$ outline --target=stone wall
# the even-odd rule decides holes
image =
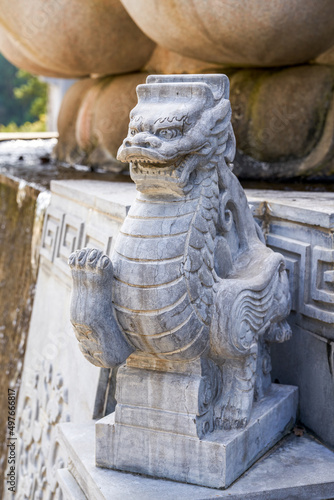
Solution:
[[[289,273],[290,288],[292,293],[292,311],[289,318],[293,331],[292,339],[285,344],[276,344],[272,349],[273,378],[284,384],[291,384],[299,386],[300,402],[300,412],[299,417],[302,423],[329,445],[334,448],[334,327],[334,204],[332,194],[327,193],[315,194],[264,192],[257,192],[256,197],[267,200],[265,204],[261,203],[254,206],[256,216],[261,218],[268,245],[284,255]],[[251,194],[251,203],[257,199]]]
[[[69,319],[69,309],[71,289],[71,276],[67,262],[70,252],[83,246],[95,246],[110,254],[114,244],[114,240],[129,205],[128,198],[132,198],[134,191],[133,186],[126,188],[126,184],[88,181],[53,182],[51,204],[46,213],[43,232],[41,237],[40,260],[34,304],[30,325],[27,317],[24,331],[27,338],[24,360],[24,369],[18,401],[15,426],[16,448],[16,493],[13,497],[5,484],[5,497],[26,500],[33,498],[50,499],[60,499],[61,495],[56,478],[55,471],[66,464],[66,459],[60,452],[55,433],[57,423],[67,421],[80,423],[101,417],[107,412],[113,411],[113,375],[106,369],[96,368],[86,361],[79,350]],[[20,300],[24,303],[25,297],[21,297],[22,283],[19,278],[21,273],[15,275],[17,290],[14,303],[13,317]],[[11,348],[12,354],[22,358],[24,352],[19,344],[21,337]],[[17,239],[23,227],[18,223],[17,232],[12,228],[12,244],[20,247]],[[8,375],[3,371],[5,394],[7,398]],[[30,254],[25,246],[27,261]],[[11,197],[15,207],[15,195]],[[5,400],[2,407],[8,407]],[[13,367],[13,377],[17,375]],[[31,210],[32,220],[35,213]],[[12,282],[9,274],[8,283]],[[9,296],[7,287],[5,295]]]
[[[8,389],[13,389],[18,397],[20,385],[25,349],[35,291],[36,273],[37,264],[34,253],[39,237],[39,230],[43,217],[40,212],[40,220],[36,219],[36,210],[37,202],[40,191],[15,178],[10,178],[0,174],[0,317],[0,405],[2,409],[0,413],[0,434],[1,438],[0,461],[0,497],[3,484],[3,477],[6,466],[8,429],[7,424]]]
[[[57,423],[67,421],[84,424],[113,411],[114,376],[107,370],[95,367],[86,361],[80,352],[69,319],[71,281],[67,258],[72,251],[85,246],[98,247],[110,256],[120,226],[135,195],[134,186],[130,184],[110,183],[95,181],[61,181],[52,183],[52,198],[45,220],[42,238],[39,272],[33,313],[31,318],[17,416],[18,457],[17,473],[18,499],[30,499],[37,493],[42,498],[59,498],[60,493],[54,471],[66,465],[66,458],[62,455],[57,443],[55,428]],[[333,251],[334,207],[331,195],[319,194],[247,190],[247,196],[255,217],[261,225],[267,239],[267,243],[286,257],[292,300],[292,313],[289,320],[293,330],[293,337],[288,343],[272,347],[273,378],[282,383],[298,385],[300,393],[300,421],[328,444],[333,446],[332,424],[334,416],[333,383],[333,267]],[[20,213],[16,202],[17,190],[10,187],[5,198],[14,208],[14,215]],[[21,335],[15,341],[11,338],[6,340],[12,352],[23,359],[19,346]],[[7,286],[5,296],[8,304],[26,303],[17,283],[16,302],[11,302]],[[30,239],[28,239],[24,261],[29,268]],[[33,220],[33,203],[26,198],[27,208]],[[20,226],[11,235],[22,238]],[[24,331],[27,332],[28,315],[25,315]],[[15,248],[20,248],[15,237],[11,241]],[[12,368],[14,377],[16,366],[15,362]],[[9,384],[6,374],[5,386]]]

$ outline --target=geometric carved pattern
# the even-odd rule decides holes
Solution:
[[[70,275],[70,270],[68,264],[68,258],[70,254],[81,247],[81,243],[84,223],[77,217],[67,214],[63,216],[62,226],[60,230],[60,235],[58,243],[57,248],[55,259],[55,264],[62,268],[65,273]]]
[[[304,242],[276,234],[269,233],[267,237],[267,245],[285,256],[289,277],[291,296],[292,294],[292,309],[297,312],[302,314],[307,317],[321,321],[330,324],[334,323],[334,249],[317,246],[312,247],[310,244]]]
[[[111,249],[112,237],[107,237],[99,230],[92,226],[86,226],[84,230],[83,242],[82,243],[82,248],[96,248],[102,251],[106,255],[110,257],[111,255]]]
[[[87,225],[79,218],[70,214],[66,214],[50,205],[45,216],[40,253],[48,260],[53,263],[58,267],[66,274],[70,277],[70,269],[68,265],[68,258],[72,252],[78,249],[86,247],[93,248],[93,247],[101,250],[110,257],[111,251],[112,236],[108,236],[91,225]]]
[[[292,302],[292,310],[305,316],[331,324],[334,323],[334,249],[317,246],[312,247],[310,243],[305,242],[277,234],[269,233],[267,237],[267,245],[284,256],[288,273]],[[70,254],[77,249],[87,247],[94,247],[101,250],[110,257],[112,238],[91,225],[86,225],[81,219],[65,213],[49,205],[45,218],[40,253],[69,276],[70,270],[67,261]]]
[[[305,313],[310,317],[329,323],[334,323],[334,284],[332,280],[334,268],[334,250],[317,246],[314,246],[312,254],[312,264],[310,273],[311,277],[310,281],[311,285],[310,290],[310,299],[306,305],[305,303]]]
[[[334,304],[334,290],[333,283],[330,278],[334,276],[334,250],[316,246],[313,250],[312,259],[312,270],[311,274],[312,292],[312,299],[329,304]]]
[[[60,422],[69,421],[69,416],[67,412],[68,402],[68,392],[60,373],[54,373],[52,363],[45,361],[36,371],[32,370],[30,382],[25,388],[23,409],[18,416],[17,430],[18,436],[17,444],[18,444],[17,480],[15,500],[42,499],[59,500],[63,498],[56,476],[56,471],[65,466],[65,461],[61,453],[55,437],[56,425]]]
[[[52,262],[54,261],[56,251],[56,247],[58,242],[60,229],[62,226],[63,213],[55,208],[50,206],[47,211],[45,217],[43,230],[42,235],[41,246],[40,253],[45,257]]]

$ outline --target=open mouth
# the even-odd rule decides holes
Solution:
[[[180,168],[182,163],[182,159],[177,162],[168,162],[162,163],[147,159],[148,158],[132,159],[131,162],[131,171],[134,175],[157,176],[161,175],[164,176],[173,177],[177,178],[179,173]]]
[[[152,160],[151,160],[144,158],[140,158],[142,159],[137,160],[139,159],[130,160],[132,164],[132,165],[139,166],[143,168],[147,168],[148,166],[151,168],[167,168],[171,166],[171,163],[166,162],[166,163],[159,162]]]
[[[128,147],[121,146],[118,152],[117,159],[124,162],[133,163],[137,162],[138,163],[159,164],[160,166],[169,164],[172,160],[166,160],[163,155],[156,151],[152,155],[151,148],[146,147],[134,146],[126,146]]]

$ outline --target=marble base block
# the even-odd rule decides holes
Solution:
[[[57,473],[64,500],[137,500],[207,500],[211,499],[246,500],[327,500],[334,497],[334,453],[306,433],[298,437],[292,433],[283,438],[278,444],[256,463],[227,489],[214,489],[162,479],[152,478],[95,466],[94,453],[95,440],[94,421],[84,424],[64,423],[58,426],[58,437],[62,451],[68,458],[69,468],[58,470]]]
[[[226,488],[286,434],[295,421],[298,397],[298,389],[292,386],[272,385],[265,398],[254,404],[250,421],[246,428],[228,431],[219,429],[207,434],[201,440],[197,434],[197,425],[196,412],[198,400],[198,391],[201,379],[199,367],[194,362],[189,369],[181,373],[134,367],[127,365],[121,368],[118,378],[117,404],[115,414],[107,416],[96,423],[96,465],[108,468],[216,488]]]

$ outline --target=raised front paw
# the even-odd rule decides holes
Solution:
[[[108,256],[107,256],[101,251],[96,249],[88,248],[84,248],[75,252],[71,254],[68,261],[72,271],[77,270],[83,270],[84,268],[89,271],[95,270],[101,270],[105,269],[109,266],[112,266],[112,264]]]
[[[112,296],[113,266],[108,256],[104,255],[102,251],[95,249],[85,248],[72,253],[68,260],[72,271],[73,283],[73,289],[71,309],[71,321],[76,323],[88,325],[95,324],[99,317],[106,314],[106,309],[112,307]]]
[[[107,301],[111,306],[111,295],[113,276],[113,267],[109,258],[100,250],[88,248],[84,248],[71,254],[69,258],[69,264],[71,268],[73,280],[73,285],[72,308],[71,307],[72,319],[77,320],[79,319],[87,321],[89,316],[90,320],[96,316],[96,309],[100,309],[103,304]]]
[[[71,321],[82,352],[90,362],[98,366],[111,367],[118,366],[130,355],[133,350],[129,345],[119,328],[113,314],[112,295],[113,273],[113,266],[108,256],[104,255],[102,251],[95,249],[85,248],[74,253],[69,257],[69,264],[72,270],[73,284],[73,289],[71,307]]]

